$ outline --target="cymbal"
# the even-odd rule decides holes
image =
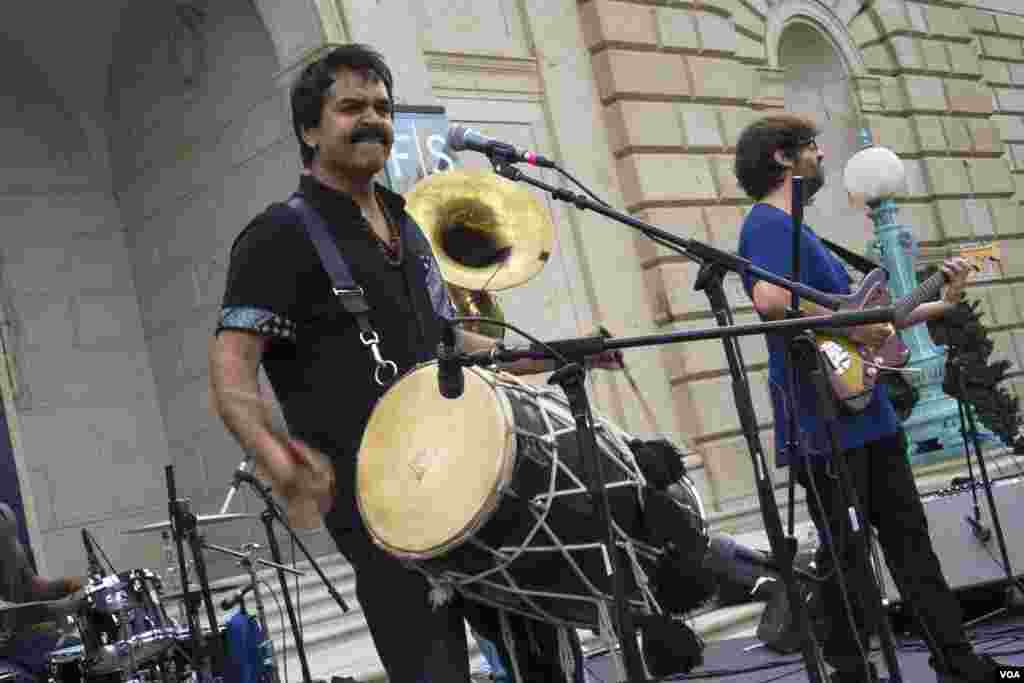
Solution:
[[[206,526],[221,523],[244,519],[254,519],[258,516],[252,514],[238,513],[226,513],[228,514],[196,515],[196,522],[198,526]],[[138,534],[158,531],[169,530],[172,523],[168,520],[153,523],[140,527],[134,529],[122,530],[121,534]]]

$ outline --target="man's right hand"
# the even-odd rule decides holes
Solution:
[[[335,478],[333,465],[323,454],[300,440],[292,438],[286,438],[284,444],[293,465],[290,469],[290,477],[280,482],[280,492],[287,505],[290,524],[303,528],[315,528],[320,526],[322,516],[332,508],[335,498]]]

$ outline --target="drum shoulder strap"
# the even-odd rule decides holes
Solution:
[[[361,332],[369,336],[375,336],[368,315],[370,309],[363,288],[356,283],[347,264],[332,237],[322,216],[298,193],[293,193],[287,201],[287,205],[298,213],[301,218],[305,231],[315,247],[321,262],[332,283],[332,291],[346,311],[354,316]]]

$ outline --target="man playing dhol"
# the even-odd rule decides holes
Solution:
[[[357,318],[341,306],[296,207],[276,203],[253,219],[232,248],[223,309],[210,352],[212,398],[218,414],[297,517],[321,514],[338,548],[355,569],[358,600],[391,683],[462,683],[470,679],[464,617],[507,656],[496,610],[458,600],[439,607],[431,606],[426,578],[379,548],[371,539],[358,513],[355,491],[356,454],[371,411],[387,386],[376,382],[371,352],[362,342]],[[380,54],[363,45],[344,45],[304,68],[291,92],[293,123],[305,167],[298,190],[307,207],[319,214],[370,306],[368,317],[380,338],[379,355],[397,364],[397,375],[435,357],[444,319],[455,315],[437,263],[399,196],[373,181],[387,161],[394,141],[392,75]],[[554,627],[513,617],[509,621],[523,639],[516,647],[518,668],[525,680],[565,680]],[[259,396],[258,369],[263,364],[293,438],[277,435],[271,426],[265,401]],[[459,346],[469,351],[490,349],[494,341],[458,330]],[[574,663],[576,680],[582,680],[581,656],[577,639],[568,659]],[[516,367],[523,373],[552,369],[541,363]]]
[[[976,655],[963,631],[961,608],[946,582],[929,536],[927,521],[905,453],[905,436],[882,383],[877,384],[870,404],[861,413],[840,415],[836,431],[842,453],[833,454],[812,385],[805,377],[797,381],[795,406],[785,395],[786,373],[783,338],[768,334],[769,377],[775,420],[775,437],[778,465],[792,465],[796,479],[806,489],[808,508],[822,540],[817,566],[830,577],[824,588],[824,607],[831,618],[831,629],[823,647],[825,659],[834,668],[833,683],[877,681],[874,663],[867,667],[861,645],[869,645],[870,619],[860,585],[869,570],[860,544],[851,542],[846,503],[836,484],[834,457],[845,458],[866,519],[877,529],[877,537],[899,591],[914,612],[931,653],[930,662],[941,683],[983,683],[994,679],[998,668],[991,658]],[[784,277],[791,276],[792,219],[791,215],[792,177],[804,176],[808,198],[824,184],[823,152],[816,143],[818,132],[811,120],[782,113],[760,119],[742,131],[737,144],[735,170],[739,184],[756,203],[746,216],[739,239],[739,253],[757,266]],[[800,281],[825,293],[850,293],[850,279],[844,267],[825,247],[810,227],[802,225],[800,241]],[[964,259],[950,259],[941,267],[949,280],[941,301],[924,303],[912,312],[906,326],[942,316],[960,300],[970,267]],[[792,302],[790,292],[775,285],[747,277],[743,285],[762,319],[781,319]],[[842,331],[849,339],[874,348],[895,332],[889,324],[856,326]],[[850,587],[849,596],[858,633],[851,629],[827,544],[831,538]],[[799,441],[807,455],[806,462],[790,452],[789,415],[796,409]],[[812,314],[829,314],[826,309],[802,300],[802,307]]]

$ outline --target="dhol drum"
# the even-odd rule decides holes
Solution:
[[[381,548],[422,570],[433,582],[456,589],[466,597],[552,623],[601,629],[608,617],[612,590],[607,577],[606,528],[598,523],[587,487],[587,467],[579,459],[575,421],[560,391],[523,382],[510,375],[474,368],[464,370],[465,391],[457,400],[439,396],[437,363],[428,363],[412,369],[391,386],[374,408],[362,441],[357,464],[357,495],[360,512],[370,535]],[[665,613],[646,577],[657,573],[666,550],[648,541],[653,536],[644,514],[649,491],[626,433],[595,415],[597,455],[601,462],[630,603],[635,612]],[[669,503],[681,513],[669,521],[680,528],[688,523],[682,515],[703,516],[692,504]],[[689,523],[696,547],[707,542],[703,519]],[[697,498],[690,482],[684,481],[685,496]]]
[[[91,673],[102,674],[116,671],[137,669],[140,665],[158,656],[175,643],[175,628],[162,606],[160,598],[161,581],[153,572],[145,569],[135,569],[93,581],[85,588],[85,600],[77,620],[84,648],[87,666]]]

